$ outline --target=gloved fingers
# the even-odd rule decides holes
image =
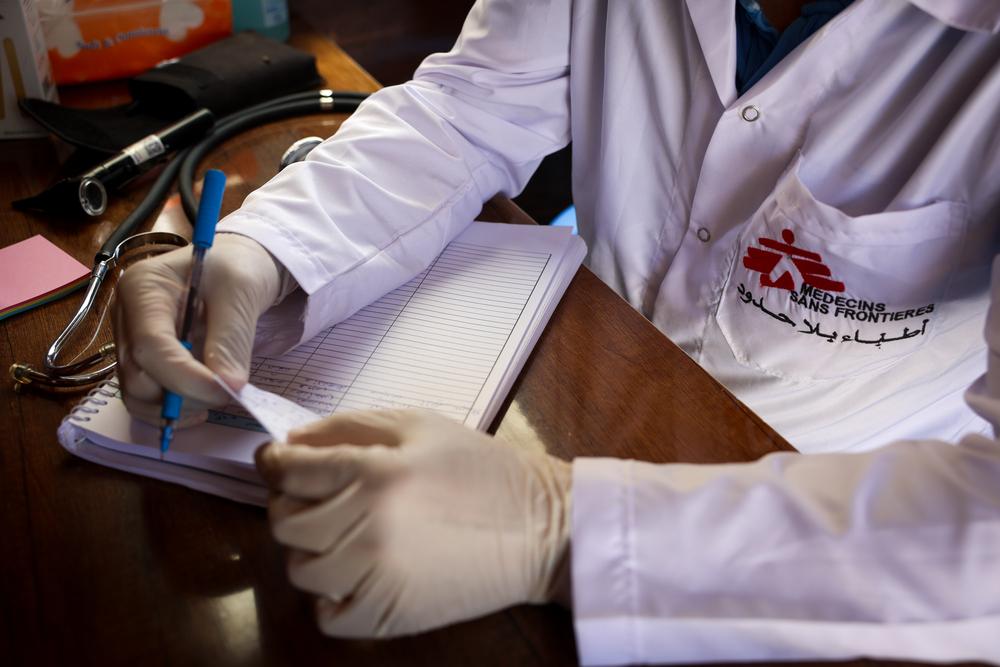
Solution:
[[[396,616],[397,595],[393,594],[388,580],[373,569],[361,581],[356,590],[349,595],[342,598],[318,598],[316,605],[317,624],[323,633],[333,637],[354,638],[392,637],[428,629],[434,625],[415,625],[409,628],[398,627]]]
[[[118,285],[117,316],[120,322],[119,331],[126,343],[128,358],[149,375],[153,381],[175,392],[211,405],[224,404],[228,399],[227,393],[215,383],[211,371],[196,360],[177,338],[177,321],[180,316],[180,302],[185,288],[176,274],[179,257],[168,257],[174,253],[144,260],[125,271]]]
[[[371,618],[371,614],[363,614],[362,603],[353,597],[346,599],[333,599],[321,597],[316,600],[315,609],[317,624],[321,631],[330,637],[360,639],[373,637],[375,623]]]
[[[123,329],[122,320],[116,309],[113,315],[113,325],[116,339],[117,375],[121,387],[123,400],[131,414],[141,420],[155,425],[159,425],[162,406],[163,388],[150,377],[131,357],[127,336]],[[193,400],[184,400],[177,425],[180,429],[204,422],[208,415],[206,405]]]
[[[205,365],[221,377],[229,385],[237,390],[247,383],[258,316],[255,304],[249,303],[247,298],[237,292],[220,298],[214,298],[205,302],[206,332],[204,346],[204,355]]]
[[[548,454],[543,442],[535,436],[534,432],[523,433],[515,433],[515,437],[510,437],[496,438],[497,443],[503,443],[515,449],[532,454]]]
[[[273,443],[258,450],[256,454],[257,467],[264,480],[273,489],[301,499],[324,499],[341,491],[361,477],[367,465],[376,459],[383,458],[374,448],[365,448],[348,445],[320,448],[291,444],[275,446]]]
[[[163,401],[163,394],[162,390],[152,393],[157,397],[152,400],[146,400],[133,389],[135,385],[129,378],[129,374],[119,370],[119,380],[122,391],[122,398],[130,414],[142,421],[156,425],[160,424]],[[177,422],[177,427],[185,427],[194,425],[204,422],[208,416],[208,412],[204,404],[191,400],[186,400],[182,403],[180,415]]]
[[[377,560],[374,556],[367,534],[369,533],[369,521],[367,515],[359,520],[335,547],[328,552],[316,554],[293,550],[288,555],[288,576],[291,583],[304,591],[337,599],[347,599],[357,591],[365,579],[376,566]]]
[[[204,358],[207,366],[222,377],[231,387],[238,389],[247,381],[257,321],[262,313],[276,303],[281,293],[283,269],[263,246],[246,236],[230,233],[220,233],[212,253],[206,261],[203,287],[206,327]]]
[[[286,495],[279,495],[272,498],[269,504],[269,517],[274,537],[279,543],[292,548],[316,554],[326,552],[342,541],[368,512],[368,502],[360,482],[356,481],[329,499],[316,503],[308,503]]]
[[[268,504],[268,516],[269,520],[272,524],[292,518],[297,514],[307,510],[318,503],[305,501],[283,494],[278,494],[270,496]]]
[[[288,434],[289,441],[298,444],[317,446],[325,446],[346,443],[357,445],[371,445],[378,444],[394,447],[399,446],[404,430],[413,423],[415,412],[408,410],[377,410],[375,411],[357,411],[335,414],[295,429]]]
[[[112,318],[117,364],[117,375],[127,404],[130,398],[138,402],[151,402],[157,400],[162,394],[162,387],[148,376],[134,360],[131,355],[131,346],[128,340],[122,316],[116,306],[113,310]]]
[[[227,403],[231,397],[215,382],[213,373],[205,366],[196,360],[188,350],[183,347],[175,336],[157,334],[138,339],[132,339],[133,347],[131,354],[136,363],[145,371],[151,379],[164,387],[187,398],[193,399],[210,406],[221,406]]]
[[[120,353],[117,372],[120,385],[126,400],[130,398],[138,402],[151,403],[161,399],[164,389],[157,383],[144,371],[133,362],[124,358]],[[124,346],[116,346],[120,350]]]

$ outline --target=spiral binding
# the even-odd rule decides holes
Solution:
[[[108,399],[116,397],[119,386],[118,382],[113,378],[87,393],[81,401],[75,406],[70,411],[66,418],[78,422],[88,422],[92,419],[90,415],[98,413],[102,407],[108,404]]]

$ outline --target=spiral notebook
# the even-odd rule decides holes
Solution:
[[[260,396],[278,395],[322,417],[339,411],[384,408],[421,408],[433,410],[481,431],[489,426],[586,253],[584,242],[561,228],[474,222],[420,275],[303,344],[278,357],[254,357],[249,380]],[[59,428],[59,440],[69,452],[99,464],[176,483],[246,503],[265,505],[267,496],[253,465],[254,449],[272,438],[238,401],[210,413],[207,423],[178,431],[165,460],[159,457],[157,429],[129,417],[113,380],[93,391],[70,412]]]

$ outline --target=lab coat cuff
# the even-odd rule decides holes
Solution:
[[[300,240],[270,219],[242,211],[236,211],[219,222],[217,232],[234,233],[249,237],[264,247],[291,276],[304,294],[304,298],[294,292],[262,317],[258,327],[258,340],[272,338],[265,331],[274,336],[274,343],[256,347],[254,352],[275,354],[285,351],[310,338],[326,326],[327,320],[322,308],[318,308],[312,295],[328,286],[321,277],[326,273],[316,262],[312,252],[305,248]],[[277,329],[282,328],[274,323],[279,318],[285,322],[295,322],[295,327],[279,335],[275,335]]]
[[[576,458],[573,464],[572,505],[572,575],[574,620],[579,657],[582,665],[628,664],[640,661],[634,622],[637,605],[634,515],[630,481],[632,461],[606,458]]]
[[[227,216],[217,224],[217,232],[235,233],[251,238],[261,245],[286,269],[305,292],[310,294],[322,286],[324,272],[317,264],[310,251],[292,234],[283,229],[279,223],[257,215],[239,210]]]
[[[421,224],[391,242],[392,250],[384,248],[338,273],[323,265],[314,250],[306,247],[300,238],[272,220],[246,211],[238,211],[221,221],[218,230],[245,235],[260,243],[295,279],[306,296],[300,308],[301,329],[298,342],[309,340],[324,329],[349,317],[362,308],[402,285],[424,270],[450,239],[472,219],[472,213],[461,210],[448,209],[448,224]],[[476,182],[470,181],[466,188],[473,188]]]

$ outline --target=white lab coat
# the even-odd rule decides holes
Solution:
[[[1000,450],[961,395],[987,365],[982,336],[1000,200],[1000,16],[999,0],[857,0],[740,98],[735,91],[734,0],[479,1],[452,52],[429,57],[410,83],[380,91],[305,162],[286,169],[219,226],[258,239],[293,275],[305,293],[299,329],[264,321],[285,343],[313,335],[423,270],[493,194],[518,192],[545,154],[574,142],[574,197],[591,268],[797,446],[807,452],[866,450],[903,438],[914,439],[866,454],[776,455],[750,466],[664,466],[586,459],[574,464],[574,613],[583,663],[874,655],[949,660],[1000,657]],[[1000,416],[1000,370],[978,382],[973,405],[995,424]],[[1000,314],[988,335],[1000,353]]]

